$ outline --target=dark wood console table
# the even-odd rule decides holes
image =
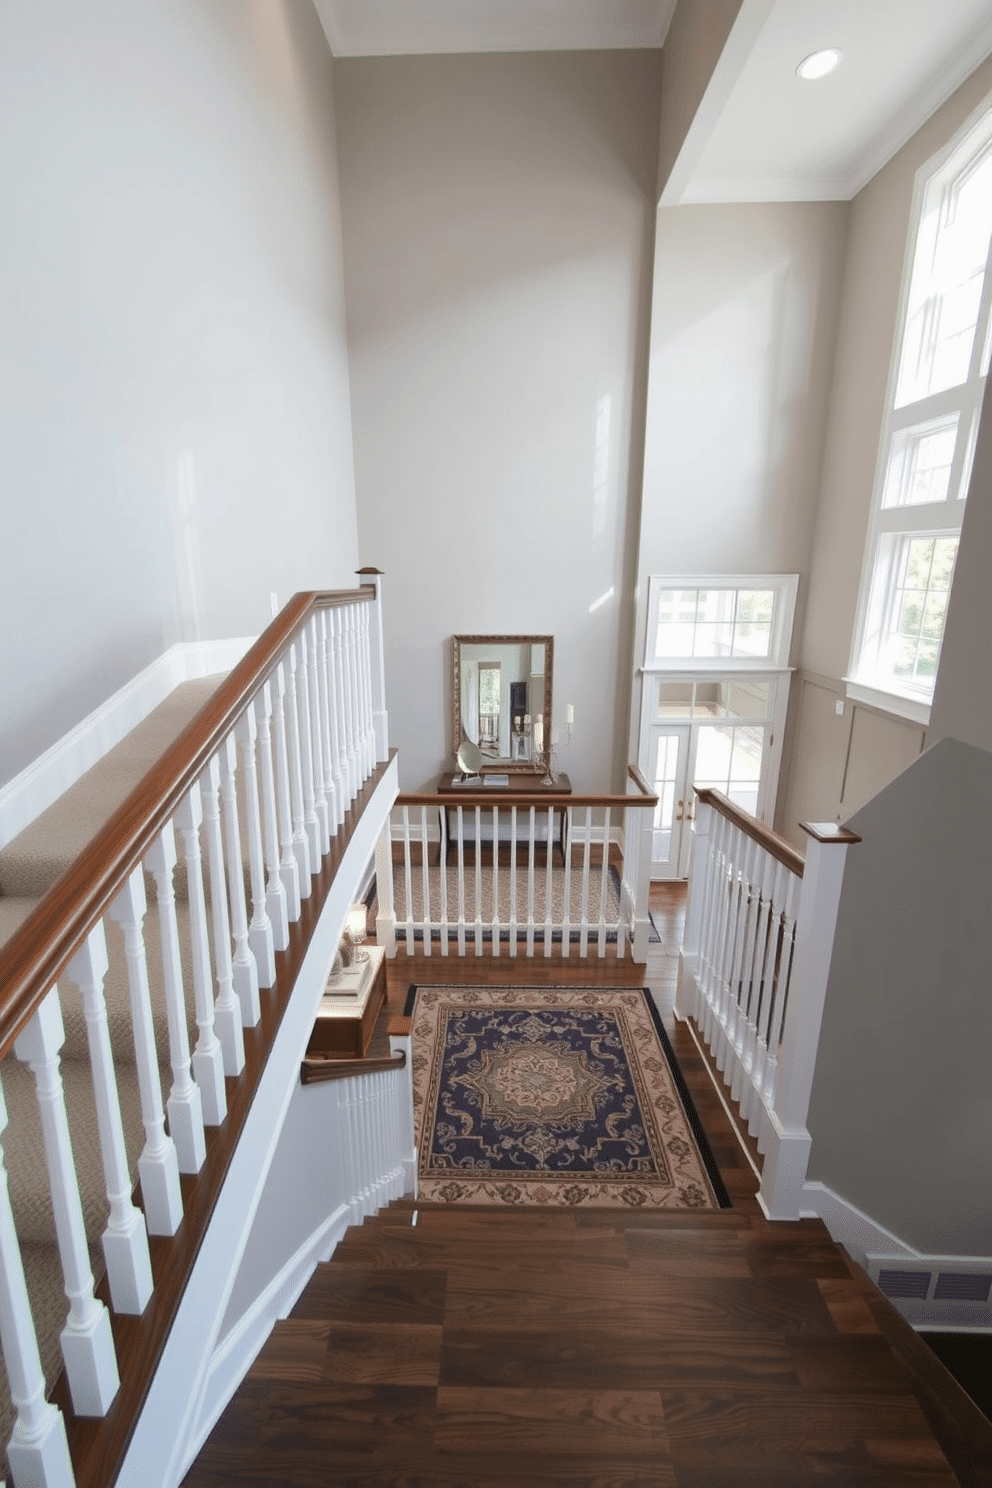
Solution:
[[[449,771],[442,775],[436,789],[438,795],[442,861],[448,863],[451,848],[457,841],[457,817],[453,811],[458,805],[470,801],[466,808],[474,822],[475,807],[481,796],[505,813],[507,798],[527,797],[524,806],[517,800],[518,809],[526,813],[529,825],[529,808],[532,804],[538,813],[547,812],[549,807],[559,814],[558,846],[564,863],[568,845],[568,799],[573,793],[568,775],[560,774],[554,784],[546,786],[541,775],[525,772],[509,773],[506,784],[486,784],[487,776],[463,780],[459,774]]]

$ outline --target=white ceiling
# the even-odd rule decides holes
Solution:
[[[992,49],[992,0],[745,0],[662,198],[664,202],[845,199],[857,192]],[[335,56],[353,56],[656,47],[663,45],[676,0],[314,0]],[[829,45],[841,47],[846,58],[837,72],[815,84],[798,80],[794,68],[810,52]]]

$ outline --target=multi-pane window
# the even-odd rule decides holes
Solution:
[[[936,164],[925,168],[919,184],[901,320],[894,345],[891,404],[883,431],[873,519],[870,528],[850,682],[926,707],[932,698],[990,350],[992,211],[992,109],[986,108]]]
[[[646,665],[663,665],[680,662],[700,662],[738,667],[758,664],[781,665],[786,661],[795,599],[796,576],[771,575],[767,576],[688,576],[677,582],[657,575],[650,580]],[[786,656],[782,656],[784,635]]]

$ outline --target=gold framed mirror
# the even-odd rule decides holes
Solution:
[[[553,688],[553,637],[542,635],[457,635],[452,637],[453,753],[467,740],[479,746],[482,756],[480,773],[532,772],[531,739],[523,719],[542,715],[546,728],[551,724]]]

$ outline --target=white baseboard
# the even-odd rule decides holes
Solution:
[[[992,1331],[992,1258],[924,1254],[914,1249],[819,1181],[805,1183],[803,1214],[821,1217],[835,1242],[843,1245],[905,1319],[918,1331]]]
[[[41,755],[0,790],[0,848],[3,848],[157,707],[179,684],[230,670],[254,642],[254,637],[218,641],[177,643],[151,663]]]
[[[187,1446],[182,1472],[185,1476],[220,1416],[238,1388],[277,1322],[288,1315],[319,1263],[329,1259],[352,1220],[351,1205],[341,1203],[286,1263],[269,1285],[214,1350],[202,1394],[196,1428]]]

